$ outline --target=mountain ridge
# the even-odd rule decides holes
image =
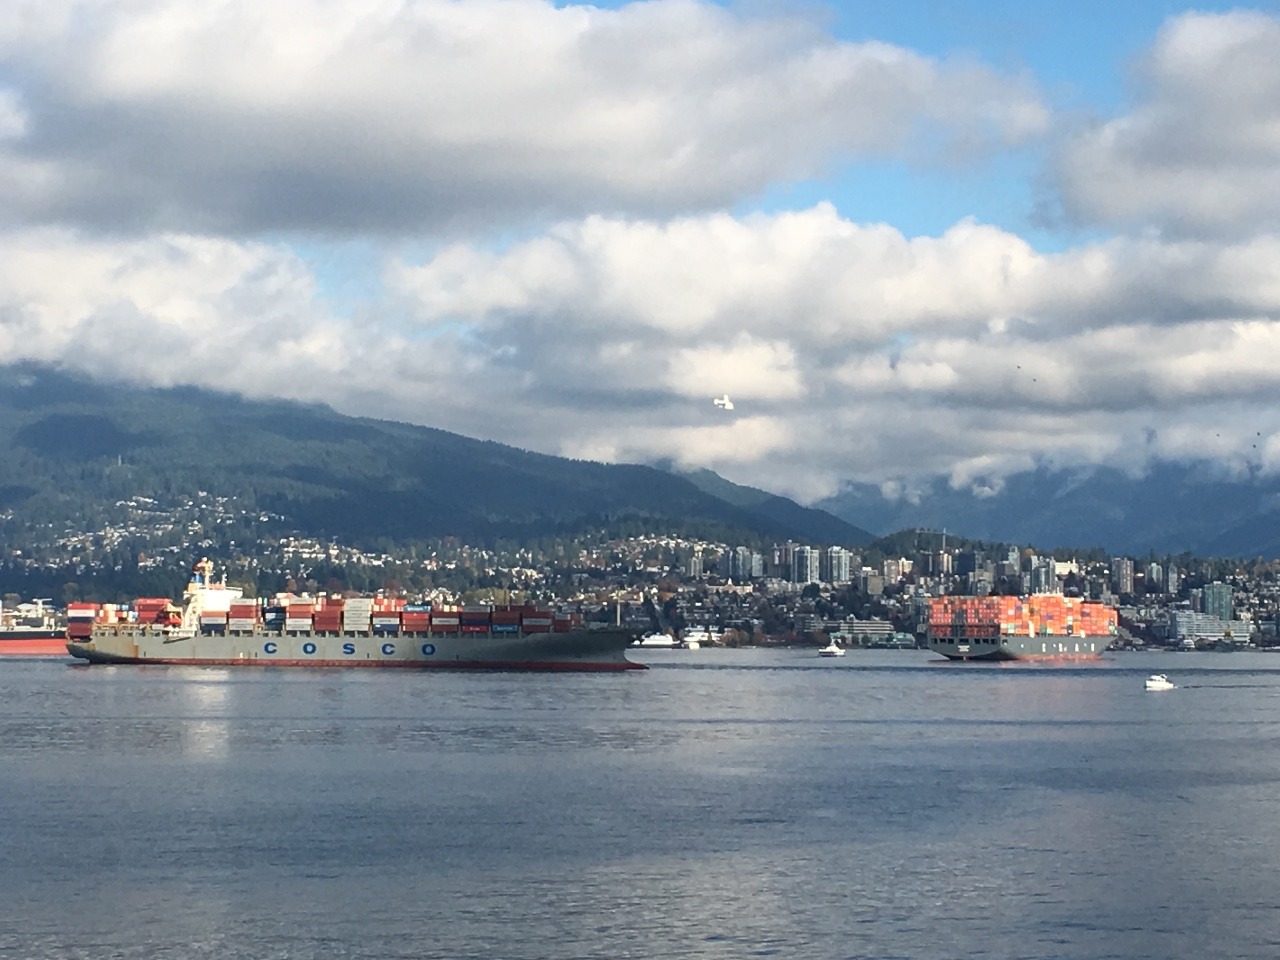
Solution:
[[[952,488],[942,476],[923,484],[917,498],[890,500],[871,484],[849,484],[838,494],[814,504],[839,516],[855,516],[869,529],[887,532],[918,527],[949,530],[970,538],[1051,548],[1065,545],[1098,546],[1113,554],[1144,556],[1150,553],[1229,557],[1280,556],[1280,478],[1255,471],[1235,476],[1216,462],[1205,460],[1188,463],[1158,462],[1137,477],[1111,467],[1057,471],[1046,466],[1008,477],[1001,492],[985,497]]]
[[[622,520],[659,530],[674,524],[718,534],[781,539],[808,537],[819,542],[859,546],[872,536],[842,519],[757,490],[730,503],[679,475],[641,465],[571,460],[411,424],[345,416],[324,405],[255,400],[188,387],[154,388],[88,381],[49,368],[21,365],[0,368],[0,444],[8,453],[0,467],[0,509],[49,519],[73,506],[92,511],[94,503],[129,495],[197,487],[231,495],[285,518],[304,533],[369,540],[440,537],[488,539],[562,534]]]

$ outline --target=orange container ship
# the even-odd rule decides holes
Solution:
[[[1039,594],[1024,597],[1006,596],[947,596],[929,600],[928,643],[931,650],[951,660],[1010,660],[1089,659],[1098,657],[1115,639],[1117,627],[1117,611],[1103,604],[1056,594]]]

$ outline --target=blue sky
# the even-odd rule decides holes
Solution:
[[[345,412],[405,420],[557,454],[613,461],[669,460],[812,501],[855,481],[877,483],[892,497],[942,475],[958,488],[998,491],[1007,476],[1042,465],[1111,465],[1139,473],[1160,461],[1210,460],[1233,471],[1280,470],[1277,352],[1280,334],[1280,11],[1275,3],[1065,2],[619,2],[590,6],[546,0],[291,0],[206,4],[193,0],[47,0],[0,24],[0,353],[109,376],[326,402]],[[727,391],[736,401],[730,413],[709,402]]]
[[[959,4],[945,0],[899,0],[890,4],[871,0],[847,0],[827,7],[814,5],[815,16],[829,22],[832,34],[848,40],[888,42],[940,58],[961,56],[1034,77],[1048,99],[1067,116],[1106,117],[1123,111],[1135,93],[1131,68],[1165,21],[1187,10],[1227,12],[1242,5],[1232,3],[1179,3],[1162,0],[1043,0],[1033,3],[997,0]],[[908,234],[937,234],[966,216],[1021,233],[1043,251],[1058,251],[1097,234],[1070,224],[1047,225],[1037,211],[1036,175],[1045,162],[1043,143],[993,159],[952,164],[856,163],[832,180],[781,185],[774,196],[761,197],[762,207],[789,206],[830,198],[852,218],[892,223]],[[1280,4],[1250,4],[1255,9],[1276,11]]]

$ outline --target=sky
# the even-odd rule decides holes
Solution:
[[[727,478],[813,503],[856,481],[899,497],[937,476],[987,497],[1022,470],[1110,465],[1139,475],[1156,461],[1214,460],[1239,473],[1280,471],[1280,5],[1177,4],[1155,0],[741,2],[674,0],[590,5],[525,0],[12,0],[0,6],[0,361],[37,360],[106,380],[158,386],[185,384],[327,404],[344,413],[413,422],[566,457],[712,468]]]

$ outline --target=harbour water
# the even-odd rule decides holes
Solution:
[[[1261,654],[1115,654],[1088,666],[945,664],[924,651],[867,651],[827,660],[808,650],[633,651],[654,669],[622,675],[415,674],[398,671],[313,671],[84,666],[37,660],[0,661],[0,958],[33,958],[792,958],[1273,958],[1280,954],[1280,656]],[[1145,694],[1143,677],[1167,672],[1179,689]]]

